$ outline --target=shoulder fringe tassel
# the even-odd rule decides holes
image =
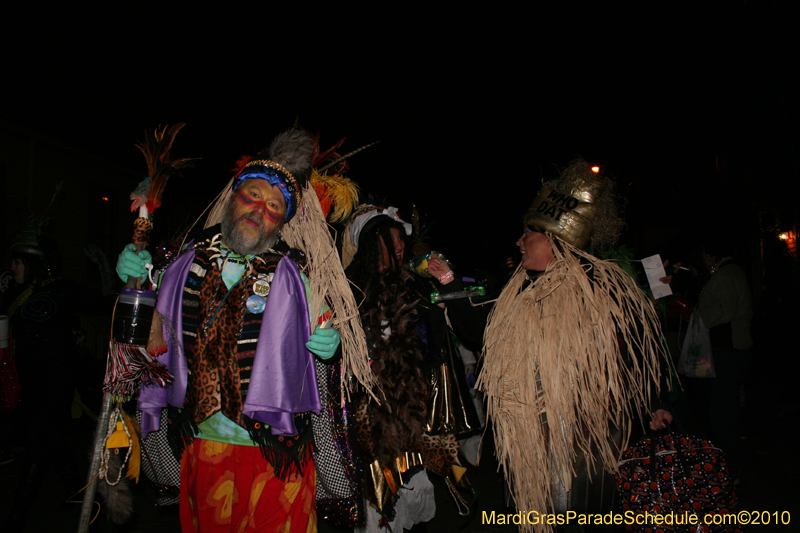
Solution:
[[[554,487],[561,483],[569,491],[574,473],[573,464],[578,448],[587,456],[590,472],[595,460],[608,471],[615,471],[618,451],[611,438],[612,426],[622,431],[624,450],[629,439],[633,412],[648,410],[652,386],[659,387],[659,360],[666,352],[658,318],[651,302],[630,276],[615,264],[601,260],[552,236],[555,261],[534,283],[523,289],[527,273],[520,266],[503,291],[490,317],[485,336],[484,365],[477,387],[486,394],[495,434],[497,458],[503,467],[518,510],[546,512],[553,507]],[[521,531],[548,531],[550,526],[525,524]]]

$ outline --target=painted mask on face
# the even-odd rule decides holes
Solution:
[[[266,180],[252,179],[244,182],[235,192],[228,205],[222,220],[222,233],[225,243],[235,251],[243,255],[263,253],[275,244],[286,213],[286,204],[280,189],[271,185]]]

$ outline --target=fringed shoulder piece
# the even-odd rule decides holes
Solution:
[[[283,227],[282,234],[289,247],[301,249],[306,255],[308,266],[306,271],[312,289],[309,306],[312,311],[312,332],[323,305],[327,304],[333,313],[333,326],[340,332],[342,348],[342,371],[344,375],[352,374],[377,401],[376,396],[372,389],[376,386],[376,379],[370,369],[366,340],[359,316],[359,310],[335,247],[333,240],[316,194],[308,190],[303,196],[296,216]]]

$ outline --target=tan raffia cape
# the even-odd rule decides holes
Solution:
[[[489,319],[485,336],[484,365],[477,385],[486,395],[494,430],[498,460],[503,467],[519,512],[553,512],[552,485],[562,482],[568,491],[571,487],[575,449],[583,450],[589,461],[597,460],[608,471],[616,470],[616,450],[610,438],[612,424],[623,431],[623,448],[627,446],[633,411],[648,408],[651,390],[659,384],[659,358],[665,353],[658,319],[651,302],[629,275],[612,262],[601,260],[549,234],[555,260],[539,278],[526,286],[526,271],[519,267],[503,291]],[[548,531],[550,526],[524,524],[521,531]],[[598,448],[590,454],[592,443]]]

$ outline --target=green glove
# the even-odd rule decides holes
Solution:
[[[147,270],[144,265],[152,262],[152,256],[146,249],[137,253],[135,244],[128,244],[119,256],[116,266],[116,271],[118,275],[123,282],[127,282],[129,276],[136,278],[147,276]]]
[[[334,356],[340,343],[340,334],[336,329],[330,328],[322,329],[318,324],[306,344],[307,349],[323,360],[327,360]]]

